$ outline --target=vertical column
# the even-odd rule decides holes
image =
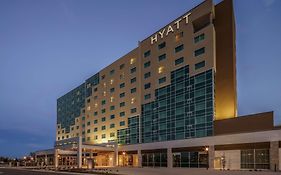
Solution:
[[[269,154],[270,160],[270,169],[274,171],[276,170],[277,172],[279,168],[279,142],[277,141],[271,141],[270,144],[270,151],[269,149],[270,155]]]
[[[137,150],[138,156],[138,167],[141,168],[142,166],[142,157],[141,150]]]
[[[59,154],[58,153],[58,149],[55,149],[54,154],[54,162],[55,168],[58,168],[58,158]]]
[[[114,158],[113,162],[113,166],[115,167],[118,166],[118,146],[116,143],[114,147],[115,148],[114,151],[114,155],[113,160]]]
[[[78,168],[82,168],[82,139],[80,136],[78,141],[77,156],[77,160]]]
[[[208,166],[210,169],[214,169],[214,164],[215,154],[215,150],[214,145],[210,145],[208,148]]]
[[[173,168],[173,157],[172,150],[173,149],[169,148],[167,150],[167,164],[168,168]]]

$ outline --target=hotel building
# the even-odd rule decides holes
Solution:
[[[237,116],[236,63],[235,19],[233,11],[233,1],[226,0],[214,5],[211,0],[206,0],[140,42],[136,48],[109,65],[57,100],[57,119],[55,148],[36,152],[37,161],[58,166],[74,166],[78,167],[109,166],[158,167],[198,167],[206,167],[220,169],[279,169],[281,162],[281,128],[273,125],[273,112],[268,112],[243,116]]]

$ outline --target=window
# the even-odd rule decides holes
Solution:
[[[144,68],[146,68],[150,66],[151,62],[149,61],[145,63],[144,64]]]
[[[89,130],[88,128],[87,133],[90,133],[90,129]]]
[[[115,71],[114,69],[110,71],[110,75],[113,75]]]
[[[87,126],[91,125],[90,124],[90,122],[87,122]]]
[[[131,113],[136,113],[137,111],[137,109],[136,108],[132,108],[131,111]]]
[[[98,130],[97,126],[95,129],[94,127],[94,132],[97,132]]]
[[[144,54],[144,57],[146,57],[150,56],[151,52],[149,49],[148,52],[147,50]]]
[[[196,57],[205,53],[205,47],[198,49],[194,51],[194,56]]]
[[[119,67],[120,71],[121,70],[125,67],[125,64],[121,64]]]
[[[204,33],[199,35],[195,37],[194,38],[194,43],[197,43],[205,39],[205,37]]]
[[[119,105],[120,107],[124,107],[125,106],[125,102],[121,102]]]
[[[161,61],[166,59],[166,54],[161,54],[163,55],[158,56],[158,61]]]
[[[163,77],[159,79],[158,82],[160,84],[164,83],[165,81],[166,83],[166,77]]]
[[[101,112],[104,113],[106,112],[106,109],[102,109]]]
[[[151,94],[147,94],[145,95],[144,96],[145,101],[146,100],[151,98]]]
[[[159,50],[165,47],[166,45],[165,41],[164,43],[163,41],[162,43],[158,45],[158,48]]]
[[[105,124],[104,126],[101,127],[102,130],[105,130],[106,128]]]
[[[110,137],[115,137],[115,133],[113,131],[111,134],[110,132]]]
[[[182,51],[184,49],[184,45],[182,44],[178,46],[175,48],[175,53]]]
[[[130,60],[130,64],[133,64],[135,62],[135,58],[131,58]]]
[[[151,87],[151,83],[148,83],[144,85],[144,88],[147,89]]]
[[[183,36],[183,32],[179,32],[181,33],[177,33],[175,36],[175,38],[176,42],[180,40]]]
[[[131,83],[137,82],[136,81],[136,77],[135,77],[131,79]]]
[[[178,65],[184,62],[184,57],[182,57],[175,60],[175,65]]]
[[[120,124],[120,126],[125,126],[125,121],[121,121]]]
[[[96,141],[98,139],[98,135],[97,134],[94,138]]]
[[[94,124],[97,124],[98,122],[97,118],[95,121],[94,119]]]
[[[110,119],[114,119],[115,117],[115,115],[110,115]]]
[[[105,79],[105,75],[102,75],[101,78],[102,80]]]
[[[135,67],[130,70],[131,74],[135,72],[136,72],[136,67]]]
[[[106,100],[102,100],[101,104],[104,105],[106,104]]]
[[[102,134],[102,139],[106,138],[106,134]]]
[[[195,66],[195,70],[199,69],[203,67],[205,67],[205,61],[201,61],[203,62],[196,63]]]
[[[125,83],[121,83],[119,86],[120,88],[124,88],[125,87]]]
[[[124,111],[119,113],[120,115],[120,117],[124,117],[125,116],[125,112]]]
[[[94,111],[94,116],[97,116],[98,114],[97,110],[95,113]]]
[[[113,122],[111,125],[110,123],[110,128],[115,128],[115,124]]]
[[[162,66],[158,68],[158,73],[162,73],[164,71],[164,67]]]
[[[152,73],[148,72],[144,74],[144,78],[146,79],[150,77],[152,75],[150,74]]]
[[[135,93],[136,92],[136,88],[132,88],[134,89],[131,89],[131,93]]]
[[[115,88],[111,88],[110,91],[110,93],[113,93],[115,90]]]
[[[125,92],[124,92],[120,94],[119,95],[120,99],[121,98],[125,97]]]
[[[106,121],[106,117],[102,117],[101,121],[104,122]]]
[[[115,108],[115,106],[110,106],[110,110],[114,110]]]
[[[120,74],[120,79],[123,79],[125,75],[124,72]]]

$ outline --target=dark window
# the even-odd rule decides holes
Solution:
[[[110,119],[114,119],[115,117],[115,115],[110,115]]]
[[[205,53],[205,47],[198,49],[194,51],[194,55],[195,57]]]
[[[158,49],[161,49],[165,47],[166,45],[165,41],[164,43],[163,41],[162,43],[158,45]]]
[[[151,87],[151,83],[148,83],[144,85],[144,88],[147,89]]]
[[[159,84],[166,82],[166,77],[163,77],[158,80]]]
[[[166,54],[161,54],[163,55],[158,56],[158,61],[161,61],[166,59]]]
[[[106,126],[102,126],[102,128],[100,129],[105,130],[106,128]]]
[[[176,65],[180,64],[184,62],[184,57],[182,57],[175,60],[175,65]]]
[[[119,115],[120,113],[120,117],[124,117],[125,116],[125,112],[120,112]]]
[[[150,74],[152,73],[148,72],[144,74],[144,77],[145,79],[150,77],[152,75]]]
[[[131,69],[130,72],[132,73],[136,72],[136,67],[135,67]]]
[[[194,38],[194,43],[197,43],[205,39],[205,37],[204,33],[199,35],[195,37]]]
[[[203,62],[196,63],[195,66],[195,70],[199,69],[203,67],[205,67],[205,61],[201,61]]]
[[[110,128],[114,128],[115,126],[115,124],[113,122],[111,125],[110,123]]]
[[[118,67],[121,69],[123,69],[125,66],[125,64],[122,64]]]
[[[149,49],[148,52],[147,50],[144,54],[144,57],[146,57],[150,56],[151,52]]]
[[[106,100],[102,100],[101,104],[104,105],[106,104]]]
[[[110,110],[114,110],[115,108],[115,106],[110,106]]]
[[[125,87],[125,83],[121,83],[119,86],[120,88],[124,88]]]
[[[137,109],[136,108],[132,108],[131,111],[131,113],[136,113]]]
[[[119,105],[120,107],[124,107],[125,106],[125,102],[121,102]]]
[[[102,109],[101,112],[104,113],[106,112],[106,109]]]
[[[98,122],[97,118],[95,121],[94,119],[94,124],[97,124]]]
[[[110,75],[113,75],[115,71],[116,70],[111,70],[110,73]]]
[[[146,94],[144,97],[145,101],[146,100],[151,98],[151,94]]]
[[[125,92],[124,92],[120,94],[119,97],[121,98],[125,97]]]
[[[111,88],[110,91],[112,94],[115,90],[115,88]]]
[[[144,64],[144,68],[146,68],[150,66],[151,62],[149,61],[145,63]]]
[[[102,117],[101,121],[104,122],[106,121],[106,118],[104,117]]]
[[[120,124],[120,126],[125,126],[125,121],[121,121]]]
[[[134,89],[131,89],[131,93],[135,93],[136,92],[136,88],[132,88]]]
[[[184,49],[184,45],[182,44],[178,46],[175,48],[175,53],[182,51]]]
[[[131,83],[137,82],[136,81],[136,77],[135,77],[131,79]]]

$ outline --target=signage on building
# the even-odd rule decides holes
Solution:
[[[153,35],[153,36],[150,37],[151,43],[152,44],[156,43],[160,37],[160,39],[164,38],[164,37],[169,35],[169,34],[174,32],[174,31],[179,29],[180,27],[180,23],[183,19],[184,20],[186,25],[187,24],[189,23],[189,16],[192,14],[190,13],[189,13],[185,15],[181,18],[180,18],[177,20],[172,24],[167,26]]]

